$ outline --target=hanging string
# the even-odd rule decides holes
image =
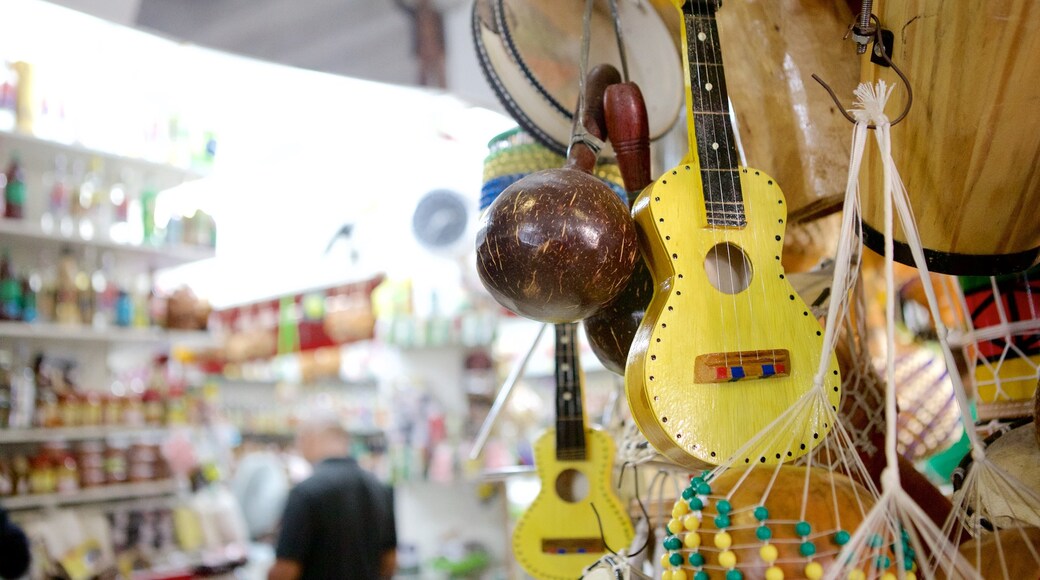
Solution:
[[[581,143],[588,147],[596,156],[605,144],[602,140],[588,132],[585,126],[585,117],[587,106],[585,95],[586,75],[587,77],[591,35],[591,22],[594,0],[587,0],[583,16],[583,25],[582,42],[579,61],[578,89],[579,87],[577,110],[573,120],[571,141],[568,148],[568,158],[570,154],[570,148],[577,143]]]

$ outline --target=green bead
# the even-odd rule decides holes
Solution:
[[[833,541],[836,545],[841,546],[845,545],[850,539],[850,534],[844,530],[840,530],[835,533],[833,537]]]
[[[664,541],[663,545],[665,549],[670,550],[679,550],[682,546],[682,541],[678,537],[674,536],[668,536]]]
[[[703,509],[704,505],[703,501],[700,498],[694,497],[689,500],[689,506],[692,511],[699,511]]]
[[[765,541],[771,539],[772,535],[771,529],[764,525],[762,525],[756,529],[756,537],[760,540]]]
[[[913,569],[915,563],[913,559],[909,557],[907,557],[904,561],[904,570],[909,571]]]
[[[691,566],[695,567],[699,567],[704,565],[705,559],[703,555],[698,552],[694,552],[689,557],[689,562]]]
[[[729,516],[724,514],[719,514],[714,520],[716,527],[721,530],[726,528],[730,526],[731,522]]]
[[[694,495],[694,491],[692,487],[687,487],[689,488],[685,488],[682,492],[682,498],[685,500],[690,500]]]
[[[815,545],[811,542],[807,541],[802,543],[799,547],[799,551],[802,556],[808,557],[814,555],[816,551]]]
[[[883,543],[882,537],[878,534],[873,534],[869,542],[870,547],[875,548],[880,548]]]
[[[727,571],[725,576],[726,580],[743,580],[743,573],[736,569],[732,569]]]
[[[712,472],[710,469],[706,469],[702,471],[702,475],[701,476],[707,481],[709,480]]]
[[[874,562],[876,568],[882,569],[886,569],[890,567],[891,561],[889,557],[885,556],[878,556]]]
[[[694,580],[710,580],[708,573],[702,570],[697,572],[694,575]]]
[[[801,521],[796,524],[795,529],[796,534],[801,537],[808,536],[811,532],[811,525],[805,521]]]
[[[705,479],[701,477],[693,477],[690,481],[690,488],[695,489],[701,484],[705,483]]]
[[[680,553],[676,552],[677,553],[672,553],[669,557],[669,563],[673,566],[677,567],[682,565],[683,561],[683,557]]]
[[[764,521],[769,517],[769,513],[768,509],[764,506],[760,506],[754,509],[754,517],[759,521]]]
[[[904,546],[904,555],[907,560],[911,560],[915,558],[916,554],[915,550],[909,546]]]
[[[716,503],[716,508],[719,514],[729,514],[732,510],[730,502],[726,500],[721,500]]]
[[[712,489],[710,485],[705,482],[701,482],[696,488],[697,494],[705,496],[712,494]]]

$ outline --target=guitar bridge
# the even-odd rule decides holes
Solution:
[[[718,383],[789,376],[790,370],[790,355],[787,349],[743,351],[698,355],[695,360],[695,382],[700,383]]]
[[[601,553],[605,551],[605,546],[602,538],[590,537],[588,538],[543,539],[542,544],[543,553],[560,555],[571,554]]]

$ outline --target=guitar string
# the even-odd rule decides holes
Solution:
[[[728,104],[724,98],[724,91],[726,87],[721,49],[715,14],[716,8],[704,3],[705,19],[705,27],[708,32],[707,50],[711,52],[711,66],[708,70],[709,83],[714,73],[714,80],[711,90],[707,90],[707,99],[710,106],[721,112],[728,112]],[[712,148],[716,155],[717,166],[721,166],[723,158],[727,161],[726,166],[730,181],[732,197],[736,198],[739,193],[739,179],[732,170],[736,167],[732,156],[733,146],[730,140],[729,114],[712,119],[713,136],[717,138],[716,131],[721,134],[722,140],[712,141],[720,143],[719,149]],[[740,315],[737,306],[739,297],[733,296],[735,326],[733,327],[737,345],[738,360],[742,368],[744,363],[742,346],[740,342],[740,333],[735,330],[740,326]],[[730,290],[737,289],[738,281],[734,279],[735,271],[733,259],[733,245],[726,243],[726,249]],[[724,177],[719,175],[719,197],[723,202],[727,201],[724,183]],[[745,279],[740,281],[740,286],[748,279],[747,262],[743,254],[739,256]],[[745,292],[744,298],[747,302],[752,322],[754,319],[753,303],[749,292]],[[741,197],[741,203],[738,210],[743,216],[746,223],[746,210]],[[736,222],[740,223],[739,216],[734,216]],[[718,152],[724,148],[724,155]],[[728,208],[729,204],[724,204],[723,208]]]
[[[712,112],[725,110],[720,98],[715,98],[716,93],[721,95],[722,89],[718,73],[721,63],[716,52],[717,41],[714,24],[714,17],[709,6],[700,4],[693,0],[695,9],[695,19],[698,73],[703,69],[703,79],[698,74],[698,91],[701,96],[702,105]],[[732,291],[736,285],[733,275],[732,246],[725,243],[726,269],[720,264],[719,237],[724,243],[728,236],[723,229],[730,219],[729,208],[724,190],[724,177],[718,172],[710,172],[706,188],[708,192],[707,198],[714,202],[711,206],[724,208],[721,220],[716,212],[713,221],[721,222],[712,226],[714,244],[712,250],[716,268],[716,280],[719,287],[725,283],[720,270],[725,270],[729,283],[728,290]],[[707,141],[698,144],[698,149],[708,158],[714,157],[714,167],[722,168],[722,155],[718,150],[724,147],[729,152],[729,140],[725,133],[725,127],[717,124],[720,120],[717,115],[709,115],[702,125],[708,130],[701,132]],[[738,364],[743,367],[743,352],[740,334],[735,330],[741,321],[737,305],[738,298],[719,290],[720,310],[725,310],[724,300],[732,300],[733,318],[731,324],[726,324],[724,315],[720,330],[723,334],[723,345],[728,344],[730,335],[734,338],[735,349],[726,348],[724,352],[736,351]],[[733,366],[727,361],[726,366]]]
[[[693,57],[693,62],[689,63],[690,68],[696,73],[696,94],[692,85],[690,89],[692,121],[695,127],[694,140],[688,146],[697,152],[699,165],[696,169],[700,175],[705,205],[705,212],[712,238],[712,260],[715,271],[715,284],[722,285],[722,274],[718,253],[713,251],[719,246],[719,229],[714,223],[717,217],[712,210],[714,200],[712,179],[716,177],[718,172],[706,172],[702,170],[708,160],[708,147],[702,147],[702,141],[714,137],[714,125],[706,124],[714,120],[711,115],[697,119],[701,112],[697,112],[698,94],[703,95],[707,71],[702,69],[706,54],[701,45],[708,39],[701,39],[703,22],[700,17],[697,0],[688,0],[690,24],[686,26],[688,47],[687,54]],[[729,346],[730,335],[724,302],[720,299],[718,304],[720,330],[722,337],[723,352],[728,352],[732,350]],[[704,128],[699,139],[696,135],[696,127],[698,123]],[[702,417],[701,422],[711,421],[710,417]],[[705,100],[703,96],[700,100],[703,106]],[[736,345],[739,352],[739,337]],[[693,83],[693,76],[691,73],[691,86]],[[686,445],[694,445],[693,441]]]

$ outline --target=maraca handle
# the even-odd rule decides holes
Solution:
[[[640,89],[634,82],[609,85],[604,93],[606,127],[613,147],[626,189],[630,194],[637,194],[652,182],[650,162],[649,131],[647,111]]]
[[[599,139],[607,139],[607,127],[604,108],[604,96],[607,88],[621,82],[621,76],[616,68],[608,64],[600,64],[590,70],[585,83],[585,105],[584,126],[587,132]],[[567,161],[565,166],[591,173],[596,165],[597,153],[583,143],[576,143],[571,145]]]

